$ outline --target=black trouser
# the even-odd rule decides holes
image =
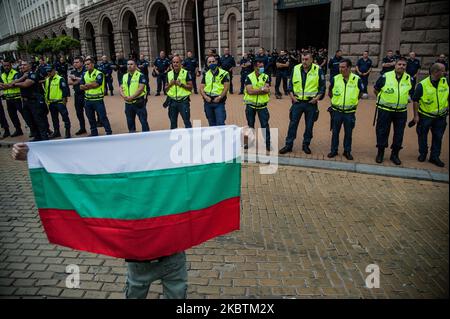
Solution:
[[[244,93],[245,86],[245,82],[249,73],[244,73],[246,72],[242,73],[241,71],[241,82],[240,93]]]
[[[414,94],[414,93],[416,86],[417,80],[416,78],[411,76],[411,84],[412,86],[410,92],[409,90],[409,95],[411,98]]]
[[[342,125],[344,126],[344,133],[345,131],[344,140],[344,151],[350,153],[352,149],[352,132],[355,126],[356,118],[354,113],[345,113],[333,110],[331,114],[332,114],[332,135],[331,152],[338,152],[339,144],[339,136]]]
[[[147,119],[148,116],[146,106],[146,99],[143,98],[133,104],[125,103],[125,111],[129,133],[133,133],[136,132],[136,124],[135,119],[137,114],[142,127],[142,132],[150,131],[149,125]]]
[[[198,94],[197,79],[195,70],[193,71],[189,71],[189,73],[192,79],[194,93],[197,94]]]
[[[392,151],[400,151],[402,148],[404,133],[407,121],[407,111],[399,112],[394,112],[378,109],[378,115],[376,127],[377,147],[383,149],[388,147],[388,140],[390,132],[391,124],[393,124],[394,133],[393,140],[391,147]]]
[[[442,141],[447,124],[446,116],[443,116],[435,118],[428,117],[421,114],[419,114],[420,119],[416,129],[418,136],[419,149],[419,153],[426,156],[428,152],[428,134],[431,129],[432,136],[432,143],[430,153],[430,159],[434,159],[439,158],[441,153]]]
[[[50,103],[49,108],[51,115],[53,126],[55,133],[61,132],[60,131],[59,114],[61,114],[62,119],[64,123],[64,126],[66,130],[70,129],[71,125],[69,117],[69,114],[66,105],[62,103]]]
[[[275,91],[277,95],[281,95],[280,89],[280,85],[282,81],[283,83],[283,89],[285,94],[287,95],[288,93],[288,71],[283,69],[278,69],[276,76],[276,78]]]
[[[80,130],[86,130],[85,123],[84,111],[85,105],[85,101],[84,94],[76,94],[75,92],[75,104],[76,114],[80,124]]]
[[[18,99],[14,99],[6,100],[8,113],[11,120],[15,128],[18,132],[22,132],[21,125],[17,112],[18,113],[19,112],[22,116],[24,119],[27,126],[30,127],[30,120],[29,118],[24,116],[23,110],[22,101],[19,97]]]
[[[86,115],[88,119],[90,125],[91,135],[96,137],[98,134],[96,117],[95,114],[97,113],[104,128],[107,135],[111,135],[112,131],[111,126],[107,114],[105,106],[103,99],[101,100],[96,100],[92,101],[86,100],[85,107]]]
[[[29,117],[30,121],[30,129],[32,133],[36,140],[48,140],[48,120],[47,116],[48,112],[47,106],[42,98],[37,98],[33,99],[24,99],[23,104],[23,111],[25,116]]]
[[[314,121],[317,110],[317,105],[306,102],[297,102],[292,105],[290,111],[289,117],[290,121],[288,130],[288,134],[286,140],[286,146],[292,148],[297,135],[298,126],[301,118],[304,113],[305,115],[305,129],[303,137],[303,145],[309,146],[311,141],[313,137],[313,131]]]
[[[165,94],[165,87],[167,80],[167,74],[165,73],[161,73],[157,75],[157,94],[161,94],[160,93],[162,89]]]
[[[118,80],[119,85],[121,85],[124,74],[125,73],[121,73],[120,70],[117,74]]]
[[[108,90],[109,88],[109,92],[110,90],[112,95],[114,90],[113,83],[113,79],[112,75],[108,75],[106,76],[105,77],[105,96],[108,95]]]
[[[5,112],[3,106],[3,104],[0,98],[0,126],[4,129],[6,130],[7,128],[9,131],[9,125],[7,121]]]
[[[270,127],[269,123],[270,115],[270,114],[267,107],[261,108],[254,108],[249,105],[246,105],[246,113],[247,123],[250,128],[254,129],[255,127],[256,116],[257,114],[260,122],[261,129],[265,129],[265,137],[266,147],[270,147],[271,142]]]
[[[364,94],[368,94],[368,85],[369,75],[365,76],[360,76],[363,86],[364,87],[363,92]]]
[[[231,70],[226,70],[229,74],[230,86],[229,91],[232,95],[234,93],[233,82],[233,75],[232,70],[230,71]]]
[[[178,114],[180,114],[183,120],[186,129],[187,128],[191,128],[192,126],[190,119],[190,104],[189,100],[182,101],[178,101],[172,100],[169,103],[168,113],[170,121],[171,129],[175,129],[178,128]]]

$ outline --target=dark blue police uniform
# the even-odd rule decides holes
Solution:
[[[105,96],[108,95],[108,88],[110,92],[111,90],[111,96],[115,95],[114,94],[113,92],[114,90],[113,83],[113,79],[112,75],[113,71],[113,65],[109,62],[100,62],[97,69],[105,75]]]
[[[80,89],[80,83],[78,84],[73,86],[74,94],[74,101],[76,113],[80,125],[80,129],[79,134],[85,133],[86,132],[85,121],[84,113],[85,103],[85,97],[84,93],[85,92]],[[75,76],[77,78],[83,79],[85,70],[84,67],[80,70],[75,69],[71,71],[71,75]]]
[[[156,95],[160,95],[161,90],[163,90],[165,94],[165,88],[167,81],[167,73],[169,69],[171,63],[169,59],[165,58],[163,59],[159,57],[155,60],[154,65],[155,67],[159,73],[157,76],[157,91]]]
[[[220,58],[220,64],[222,69],[228,72],[229,72],[229,76],[230,86],[229,92],[232,94],[234,93],[233,86],[233,73],[232,68],[236,67],[236,64],[235,59],[233,56],[229,55],[225,55]]]
[[[361,73],[365,73],[369,71],[372,68],[373,64],[372,60],[369,58],[368,57],[366,61],[364,58],[360,58],[357,62],[357,66],[359,70]],[[362,92],[366,94],[368,93],[368,85],[369,75],[364,75],[366,76],[360,75],[359,76],[363,84],[363,88]],[[330,81],[332,79],[331,77]]]
[[[420,61],[418,59],[414,59],[408,58],[407,60],[406,73],[410,75],[412,87],[410,91],[410,95],[411,97],[413,96],[417,81],[417,79],[416,75],[420,69],[421,67]]]
[[[196,70],[198,67],[198,62],[196,58],[192,57],[191,58],[187,57],[183,62],[183,66],[189,73],[192,79],[193,85],[193,89],[195,94],[198,94],[197,82],[196,79],[197,75],[196,74]]]

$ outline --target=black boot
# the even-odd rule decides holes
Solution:
[[[70,128],[69,130],[69,128],[66,128],[65,133],[65,137],[66,139],[71,138]]]
[[[61,135],[59,131],[60,130],[56,130],[51,134],[49,136],[50,139],[61,137]]]
[[[22,136],[23,135],[23,131],[20,129],[16,130],[11,136],[12,137]]]
[[[391,154],[390,159],[395,165],[401,165],[401,160],[399,158],[399,150],[392,150]]]
[[[383,162],[384,158],[384,148],[378,148],[378,152],[376,158],[376,162],[380,164],[381,163]]]
[[[7,137],[11,136],[9,128],[5,128],[5,131],[3,135],[3,138],[7,138]]]

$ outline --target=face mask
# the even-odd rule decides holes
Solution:
[[[260,69],[259,67],[259,72],[260,74],[264,73],[265,70],[262,66]]]
[[[217,64],[210,64],[209,67],[210,70],[215,70],[217,68]]]

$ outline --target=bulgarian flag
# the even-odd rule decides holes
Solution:
[[[240,129],[234,126],[186,129],[63,140],[29,143],[28,165],[36,202],[49,242],[75,249],[121,258],[147,260],[170,255],[200,244],[210,239],[239,229],[240,219],[241,164],[240,159]]]

